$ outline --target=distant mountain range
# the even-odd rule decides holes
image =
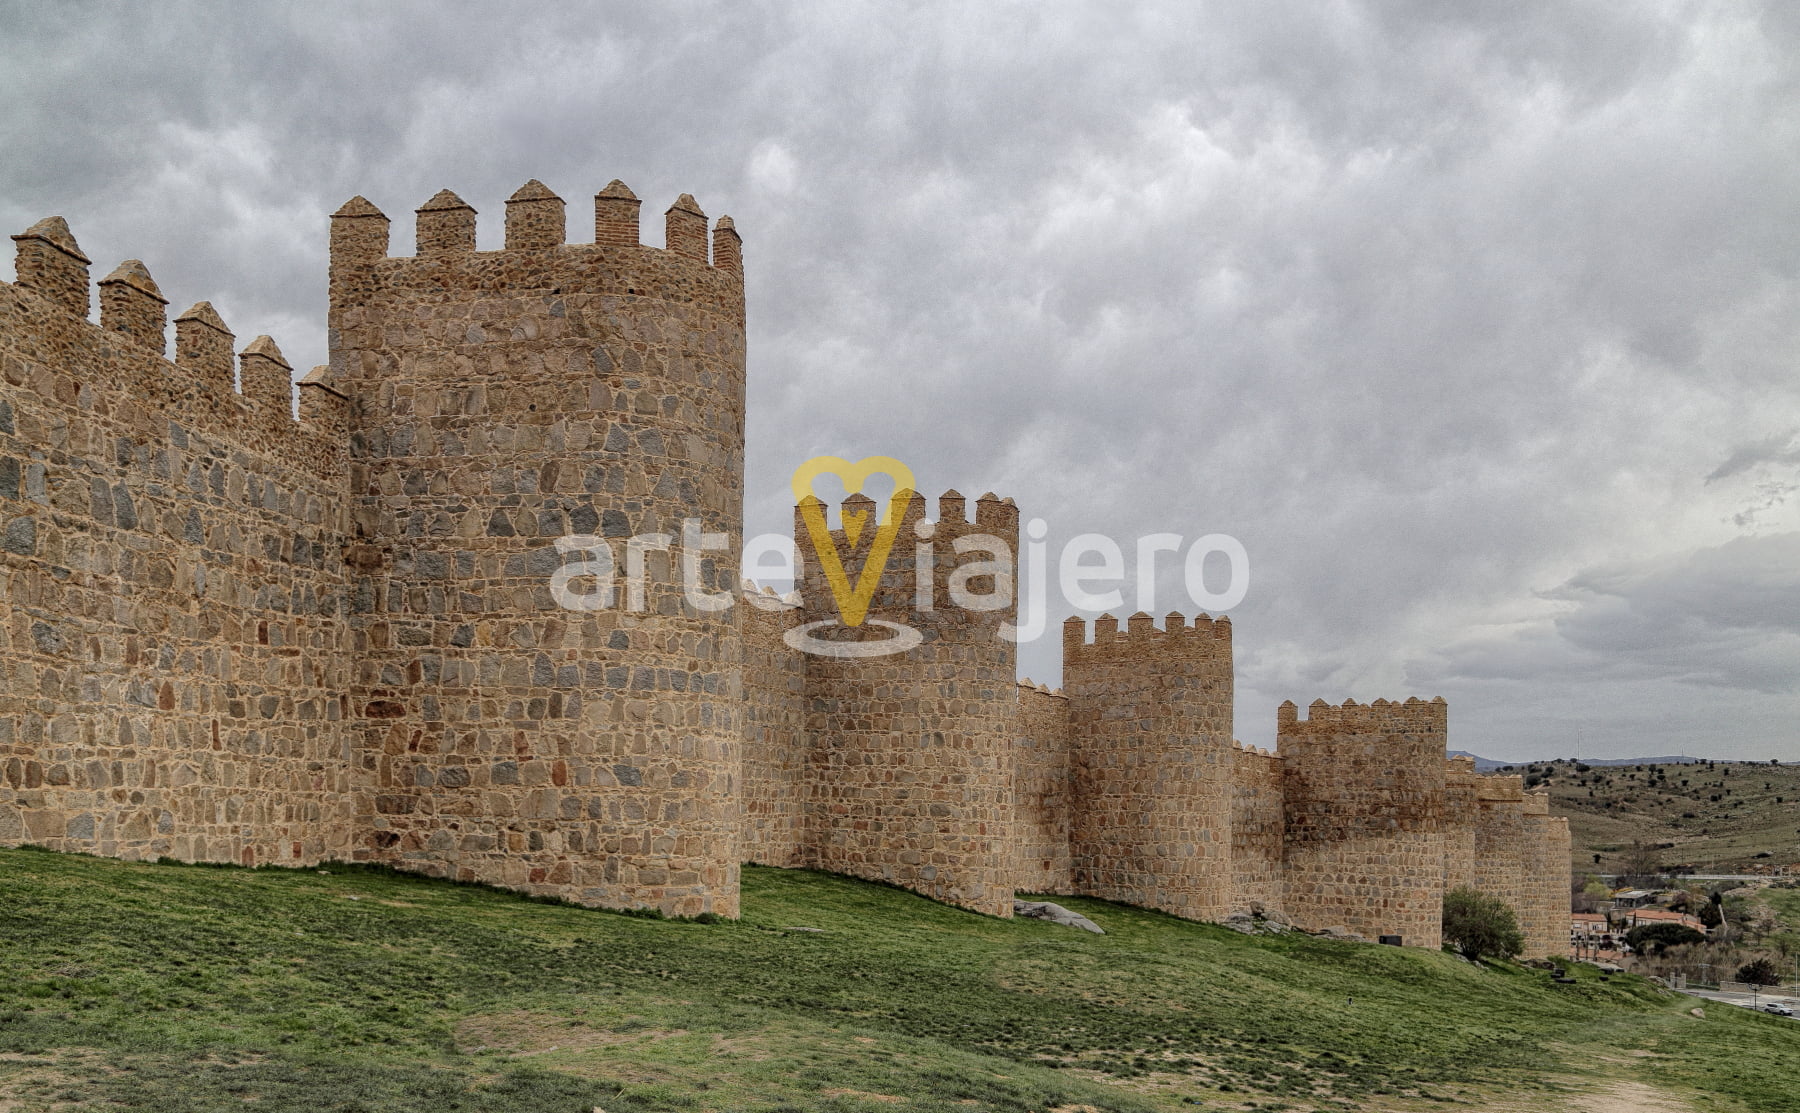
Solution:
[[[1575,760],[1593,766],[1617,766],[1663,764],[1698,764],[1708,760],[1691,756],[1644,757],[1617,759],[1583,758]],[[1465,751],[1450,750],[1448,757],[1470,757],[1474,759],[1477,772],[1486,773],[1509,767],[1519,768],[1532,762],[1508,762],[1485,758]]]

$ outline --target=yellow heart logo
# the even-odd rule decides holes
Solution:
[[[792,489],[845,626],[855,627],[862,624],[883,572],[915,485],[911,469],[893,457],[871,456],[853,463],[837,456],[819,456],[806,461],[792,474]],[[829,473],[839,475],[847,494],[858,494],[866,482],[875,475],[888,475],[896,484],[885,514],[879,518],[871,549],[853,587],[844,566],[846,557],[854,553],[872,511],[862,510],[844,513],[844,535],[851,552],[840,554],[826,520],[825,505],[811,489],[818,476]]]

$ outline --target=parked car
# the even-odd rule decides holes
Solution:
[[[1778,1002],[1770,1002],[1761,1006],[1763,1011],[1775,1015],[1787,1017],[1794,1017],[1794,1011],[1789,1005]]]

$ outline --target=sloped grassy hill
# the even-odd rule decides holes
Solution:
[[[1098,901],[1066,900],[1109,930],[1103,938],[1038,922],[985,919],[884,887],[803,871],[746,868],[742,922],[672,922],[538,903],[496,891],[349,867],[299,871],[135,864],[20,850],[0,852],[0,1110],[552,1111],[777,1110],[865,1111],[1274,1109],[1425,1108],[1517,1089],[1594,1059],[1592,1050],[1650,1049],[1628,1063],[1641,1079],[1723,1095],[1708,1108],[1778,1110],[1800,1089],[1800,1025],[1715,1007],[1703,1021],[1685,1014],[1691,1004],[1627,977],[1557,987],[1536,970],[1479,971],[1447,955],[1288,937],[1250,937]]]

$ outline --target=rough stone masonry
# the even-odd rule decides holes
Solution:
[[[922,631],[919,646],[887,657],[824,656],[792,648],[784,634],[836,612],[807,529],[795,529],[805,575],[794,597],[752,592],[723,608],[742,534],[745,358],[742,249],[735,229],[684,195],[665,212],[664,249],[640,244],[638,198],[616,180],[594,197],[594,242],[565,243],[565,202],[534,180],[506,202],[504,249],[476,251],[476,211],[448,190],[418,208],[415,257],[388,256],[388,217],[359,196],[330,218],[330,363],[298,380],[270,337],[243,346],[205,300],[176,316],[169,359],[167,300],[143,263],[128,259],[99,281],[96,324],[87,258],[60,217],[18,234],[16,277],[0,301],[0,842],[124,857],[297,866],[348,858],[608,906],[736,915],[740,862],[816,867],[890,882],[988,914],[1011,916],[1015,891],[1098,896],[1207,920],[1243,912],[1436,947],[1444,888],[1473,883],[1516,907],[1532,954],[1560,953],[1566,942],[1568,832],[1535,794],[1446,758],[1443,701],[1281,707],[1275,754],[1235,744],[1230,619],[1135,616],[1065,626],[1062,691],[1015,682],[1014,587],[957,540],[1018,542],[1019,509],[997,497],[909,497],[895,558],[882,567],[869,614]],[[620,556],[615,599],[572,609],[552,592],[570,537],[600,539]],[[832,534],[854,576],[869,559],[874,529]],[[943,585],[960,575],[986,609],[953,606]]]

